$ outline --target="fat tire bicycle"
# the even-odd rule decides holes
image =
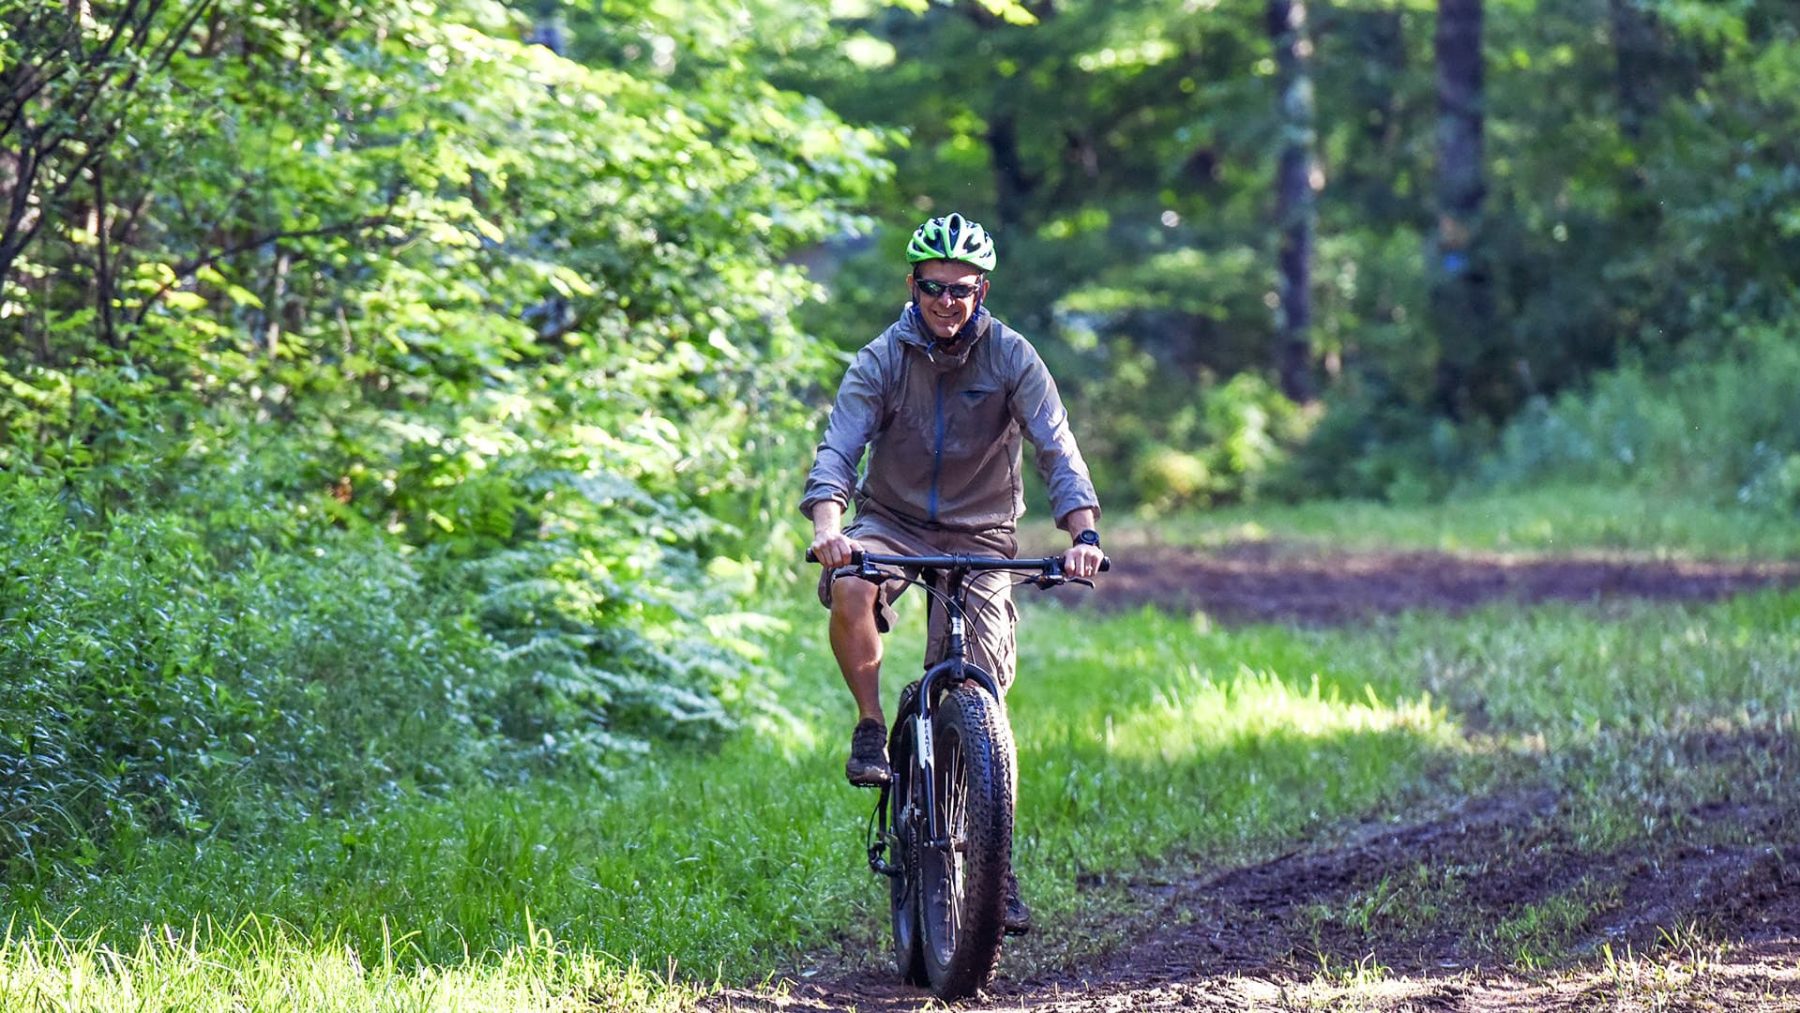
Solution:
[[[945,656],[903,691],[887,744],[893,779],[883,787],[869,822],[867,855],[871,871],[887,879],[896,970],[907,984],[925,987],[946,1001],[969,997],[992,979],[1002,949],[1014,823],[1014,750],[1002,692],[994,676],[965,659],[967,579],[977,571],[1007,571],[1024,576],[1017,583],[1048,589],[1072,582],[1092,586],[1089,581],[1064,575],[1061,556],[1021,559],[956,555],[934,556],[886,555],[856,551],[850,559],[858,577],[878,583],[899,579],[922,588],[947,617]]]

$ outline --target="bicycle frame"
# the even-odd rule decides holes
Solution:
[[[945,610],[944,654],[905,690],[888,739],[894,775],[882,788],[867,829],[870,870],[888,880],[897,966],[907,984],[928,985],[941,999],[959,999],[974,993],[993,975],[1005,930],[1002,908],[1010,870],[1013,828],[1012,765],[1009,724],[1002,689],[995,676],[967,660],[968,595],[974,573],[1007,570],[1045,589],[1073,581],[1092,586],[1090,581],[1064,574],[1062,556],[1019,559],[960,555],[900,556],[852,551],[850,575],[881,584],[897,579],[919,587]],[[936,741],[942,723],[958,754],[940,771]],[[971,790],[980,791],[982,815],[973,824],[963,807]],[[965,881],[965,860],[978,872],[976,880]],[[973,919],[965,936],[961,922],[965,915]],[[965,903],[966,882],[976,885]],[[1102,559],[1099,570],[1110,570],[1110,561]]]
[[[897,719],[913,721],[913,762],[928,822],[925,846],[940,849],[953,847],[948,828],[943,825],[934,776],[933,730],[938,689],[973,680],[1005,711],[1004,693],[993,675],[966,660],[966,639],[968,578],[975,572],[998,571],[1040,574],[1036,583],[1047,588],[1072,580],[1063,575],[1061,556],[1017,559],[960,555],[926,556],[900,556],[858,552],[852,554],[852,564],[858,567],[857,577],[879,583],[898,578],[919,587],[945,608],[947,633],[944,658],[928,668],[920,680],[911,712],[897,715]],[[871,822],[869,861],[872,872],[891,878],[903,875],[903,869],[883,859],[891,836],[887,816],[890,786],[882,787]],[[885,565],[942,573],[946,586],[940,590],[927,581],[880,568]]]

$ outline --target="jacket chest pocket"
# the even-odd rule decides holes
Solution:
[[[959,385],[946,391],[944,399],[946,452],[971,453],[984,451],[1000,440],[1004,433],[1007,418],[1005,394],[1000,390],[988,385]]]

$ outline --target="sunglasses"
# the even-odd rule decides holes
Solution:
[[[980,290],[980,284],[950,284],[914,276],[914,282],[927,297],[935,299],[947,294],[953,299],[962,300],[974,295]]]

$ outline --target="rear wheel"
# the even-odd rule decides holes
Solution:
[[[994,699],[971,681],[943,695],[934,719],[934,797],[943,838],[932,840],[929,824],[918,820],[917,878],[919,923],[925,969],[932,990],[947,1001],[971,995],[990,980],[996,967],[1004,934],[1005,878],[1011,862],[1013,807],[1006,724]]]
[[[890,764],[894,775],[889,792],[889,824],[893,835],[891,854],[902,873],[890,879],[890,905],[896,967],[905,984],[928,987],[919,922],[918,892],[919,872],[918,858],[921,835],[916,829],[921,820],[916,816],[922,812],[922,792],[917,791],[917,770],[913,746],[912,715],[902,711],[889,742]]]

